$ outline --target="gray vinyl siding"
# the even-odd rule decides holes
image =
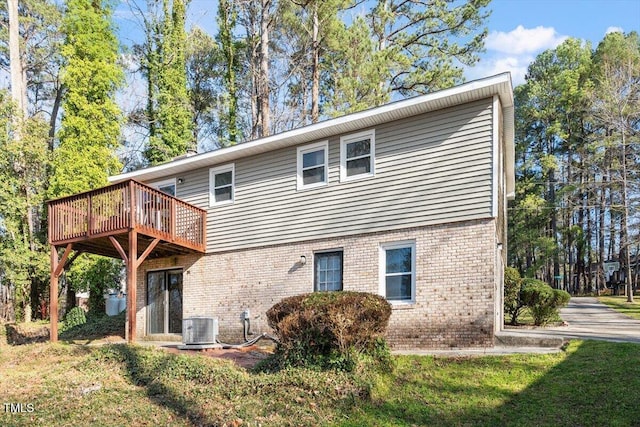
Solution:
[[[267,154],[240,159],[235,162],[235,199],[233,204],[209,208],[209,169],[200,169],[179,177],[185,182],[178,184],[177,196],[185,201],[208,210],[207,225],[207,251],[211,252],[412,227],[456,221],[491,217],[492,208],[492,109],[491,98],[382,125],[375,128],[375,177],[340,183],[340,135],[329,138],[328,186],[297,191],[297,149],[293,147],[273,151]]]

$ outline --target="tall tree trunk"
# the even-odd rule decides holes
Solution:
[[[236,45],[234,41],[234,34],[237,16],[236,7],[228,0],[221,0],[219,3],[218,22],[219,26],[220,41],[226,69],[224,76],[224,82],[228,96],[227,110],[228,140],[229,145],[233,145],[237,143],[239,135],[237,124],[237,110],[238,106],[237,95],[237,89],[236,68],[238,60],[236,53]]]
[[[636,246],[635,253],[636,254],[634,264],[635,264],[635,268],[633,272],[632,271],[633,277],[633,283],[637,284],[638,283],[638,279],[640,272],[640,246]]]
[[[260,67],[260,17],[259,5],[256,1],[246,1],[238,2],[242,15],[242,24],[245,30],[245,37],[247,41],[246,50],[247,54],[248,74],[250,83],[248,88],[249,94],[251,118],[251,128],[250,139],[254,140],[260,137],[261,118],[259,101],[260,93],[259,69]]]
[[[313,7],[313,19],[312,42],[312,92],[311,119],[312,123],[317,123],[319,119],[319,102],[320,70],[319,72],[320,64],[320,53],[319,30],[318,2],[314,2]]]
[[[20,114],[16,114],[14,118],[14,139],[20,140],[22,133],[22,126],[27,116],[26,74],[20,49],[18,0],[8,0],[9,30],[9,48],[10,64],[11,92],[12,98],[18,108]],[[25,194],[27,212],[24,212],[23,224],[26,224],[30,250],[35,251],[34,233],[36,222],[36,215],[29,201],[30,189],[27,183],[27,186],[19,190]],[[33,283],[31,283],[29,288],[24,291],[24,322],[31,322],[32,318],[31,295],[33,287]],[[14,168],[21,169],[25,165],[18,164],[14,164]]]
[[[269,86],[269,43],[270,21],[271,17],[269,12],[271,4],[271,0],[262,0],[262,7],[260,13],[260,62],[258,82],[258,96],[259,118],[260,124],[259,128],[260,136],[263,137],[270,135],[270,106],[269,97],[270,93]]]
[[[56,130],[56,124],[60,106],[62,100],[63,88],[61,85],[57,85],[56,94],[52,108],[51,114],[49,122],[49,151],[53,153],[54,147],[54,142]]]
[[[574,195],[566,194],[561,197],[563,197],[563,201],[565,215],[563,219],[565,233],[567,237],[565,250],[565,261],[563,265],[568,263],[568,273],[565,268],[563,280],[564,285],[563,289],[575,295],[579,292],[579,287],[574,278],[577,272],[577,258],[578,250],[576,241],[575,258],[573,249],[574,243],[573,229],[574,221],[574,215],[571,208],[574,204]],[[574,178],[572,169],[573,155],[570,145],[567,150],[566,173],[565,182],[572,182]],[[565,198],[568,202],[564,202]],[[569,135],[569,140],[572,138]]]
[[[553,288],[557,288],[556,282],[556,278],[560,273],[559,259],[557,249],[553,256],[553,262],[552,271],[550,271],[547,281]],[[551,169],[549,172],[549,202],[550,206],[556,206],[556,189],[555,191],[556,180],[555,169]],[[555,244],[555,248],[558,248],[557,221],[557,212],[553,210],[550,220],[550,230],[551,236]],[[552,150],[548,151],[552,153]]]
[[[146,112],[148,123],[149,138],[152,138],[156,136],[156,127],[157,123],[156,118],[156,94],[157,80],[156,51],[157,41],[153,34],[154,28],[151,26],[156,24],[154,23],[149,23],[146,29],[147,34],[146,57],[145,57],[147,72],[147,95]]]
[[[628,192],[627,161],[626,136],[623,129],[622,134],[622,192],[623,212],[621,222],[621,253],[624,257],[623,264],[624,262],[627,302],[634,303],[633,288],[631,269],[630,244],[628,222],[629,213]]]
[[[616,223],[618,215],[614,209],[609,208],[610,216],[608,231],[609,237],[609,248],[607,256],[608,260],[612,260],[617,257],[616,249],[617,245],[617,240]],[[615,206],[615,201],[613,189],[613,177],[611,173],[610,164],[608,173],[609,175],[610,188],[608,194],[608,206],[612,207]]]
[[[21,113],[23,118],[27,118],[26,77],[21,55],[20,48],[19,22],[18,5],[18,0],[7,0],[9,20],[9,50],[10,64],[11,92],[12,98]]]
[[[606,288],[606,278],[604,270],[605,252],[605,212],[606,206],[605,187],[606,177],[603,175],[603,183],[600,189],[599,199],[598,228],[598,286],[598,294],[601,288]]]
[[[596,194],[592,186],[595,185],[595,174],[587,170],[586,175],[587,186],[586,193],[587,195],[585,203],[585,209],[587,209],[587,226],[586,242],[588,242],[587,247],[587,259],[585,275],[585,281],[588,285],[589,291],[598,293],[597,284],[598,280],[593,275],[593,268],[595,256],[594,251],[597,247],[594,238],[596,226],[596,207],[597,205]],[[590,161],[587,153],[583,157],[583,166]]]

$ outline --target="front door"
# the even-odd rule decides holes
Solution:
[[[183,291],[182,270],[166,270],[164,271],[156,271],[147,273],[147,334],[182,334],[182,297]]]

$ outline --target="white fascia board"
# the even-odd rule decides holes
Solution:
[[[514,132],[515,120],[514,116],[515,112],[513,101],[511,105],[507,107],[503,106],[503,125],[505,154],[506,196],[508,200],[513,200],[515,197],[515,149]]]
[[[503,167],[499,162],[500,145],[502,142],[500,138],[500,124],[499,122],[501,114],[499,97],[494,94],[492,106],[492,217],[497,218],[498,216],[498,206],[499,184],[500,180],[498,175],[502,173]]]
[[[504,109],[505,117],[508,117],[507,108],[513,110],[513,95],[510,73],[504,73],[466,83],[455,87],[416,97],[391,103],[385,105],[299,128],[289,131],[225,148],[175,160],[167,163],[109,177],[111,183],[129,179],[147,181],[178,174],[201,168],[209,167],[241,158],[263,153],[277,149],[315,141],[373,126],[440,109],[498,95]],[[511,130],[507,120],[505,120],[505,141],[508,146],[513,144],[513,114],[511,114]]]

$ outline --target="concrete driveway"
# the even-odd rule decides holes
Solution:
[[[560,310],[560,315],[567,325],[554,327],[506,328],[496,334],[496,342],[494,347],[486,348],[467,348],[443,350],[410,350],[394,351],[393,354],[406,354],[448,356],[472,356],[501,355],[519,353],[555,353],[561,351],[562,344],[570,339],[586,339],[603,340],[617,342],[631,342],[640,343],[640,320],[635,320],[619,313],[603,304],[593,297],[572,297],[568,305]]]
[[[530,329],[506,329],[504,333],[534,336],[554,336],[569,339],[591,339],[621,342],[635,342],[640,343],[640,321],[630,318],[611,309],[593,297],[572,297],[568,305],[560,310],[560,316],[569,325]]]

